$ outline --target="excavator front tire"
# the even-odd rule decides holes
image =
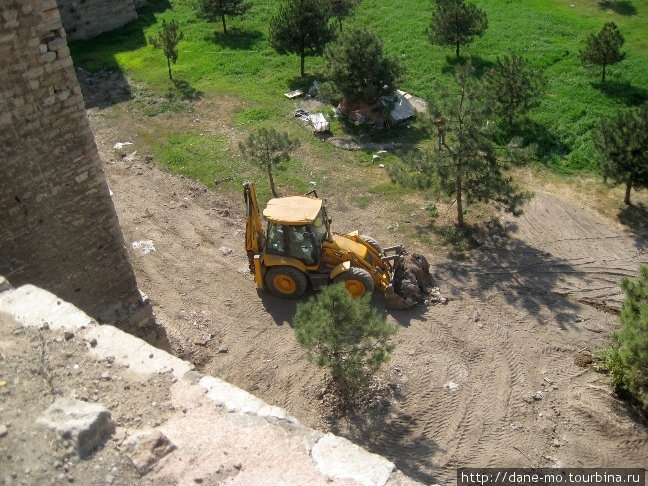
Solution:
[[[299,298],[305,291],[308,285],[307,278],[303,272],[296,268],[288,266],[273,266],[268,271],[266,275],[266,283],[270,291],[274,294],[281,297],[293,299]]]
[[[337,276],[333,279],[333,283],[344,282],[345,287],[351,296],[355,298],[361,297],[366,293],[374,291],[374,282],[369,272],[364,269],[356,267],[351,267],[349,270]]]

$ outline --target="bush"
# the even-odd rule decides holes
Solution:
[[[629,394],[641,403],[644,413],[648,412],[648,265],[642,265],[639,270],[639,275],[637,279],[625,278],[621,281],[621,286],[627,295],[623,303],[619,320],[621,325],[620,330],[612,335],[613,342],[612,346],[603,352],[605,365],[617,390],[625,394]]]
[[[373,376],[383,364],[389,361],[394,346],[387,342],[397,332],[396,328],[388,323],[369,303],[370,293],[355,300],[346,290],[343,284],[334,284],[326,287],[315,297],[304,303],[298,304],[294,322],[296,337],[300,345],[308,349],[310,359],[319,366],[329,368],[335,387],[343,398],[350,399],[368,390]]]

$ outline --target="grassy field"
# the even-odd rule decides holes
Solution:
[[[531,122],[526,135],[539,143],[539,163],[558,173],[597,173],[589,132],[601,117],[648,100],[648,0],[583,0],[570,2],[554,0],[473,0],[487,13],[489,26],[485,35],[462,49],[462,58],[469,58],[482,70],[489,67],[499,56],[515,52],[529,59],[533,65],[542,68],[548,80],[547,92],[540,105],[528,114]],[[254,7],[245,16],[228,20],[229,36],[223,36],[220,24],[209,24],[196,18],[192,0],[151,0],[139,13],[139,20],[120,29],[88,41],[71,42],[71,50],[76,65],[92,71],[107,67],[125,71],[132,81],[167,101],[148,113],[152,115],[177,109],[183,97],[211,99],[226,97],[239,103],[228,124],[243,137],[257,126],[279,126],[300,136],[310,157],[341,157],[353,163],[368,161],[370,154],[332,155],[333,149],[306,135],[291,115],[296,102],[285,99],[281,94],[296,88],[308,88],[314,79],[322,79],[323,58],[306,58],[306,68],[309,74],[305,79],[299,78],[299,60],[297,56],[279,56],[269,47],[267,25],[277,6],[276,0],[253,0]],[[431,14],[431,0],[363,0],[353,17],[345,21],[345,27],[356,24],[369,26],[382,37],[387,55],[399,57],[406,70],[400,87],[415,95],[427,98],[434,97],[439,86],[451,86],[455,62],[453,50],[430,45],[425,33]],[[231,166],[225,138],[214,137],[207,142],[186,129],[176,128],[150,139],[154,150],[165,167],[207,181],[239,177],[242,171]],[[608,69],[608,79],[605,85],[600,85],[600,70],[582,67],[578,54],[589,34],[597,33],[607,21],[615,21],[625,38],[626,60]],[[159,31],[162,20],[177,19],[185,36],[179,47],[179,60],[173,69],[179,88],[169,82],[164,55],[148,44],[147,39]],[[425,143],[426,129],[418,120],[410,128],[363,135],[369,139],[392,140]],[[320,170],[312,164],[297,163],[282,177],[297,190]],[[331,125],[335,135],[348,136],[349,127],[335,119]],[[203,160],[216,155],[216,170]]]

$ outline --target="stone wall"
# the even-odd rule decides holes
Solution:
[[[0,273],[5,275],[16,285],[31,283],[51,291],[73,303],[98,320],[126,327],[147,325],[152,319],[151,306],[139,293],[89,123],[55,0],[0,0],[0,118]]]
[[[142,0],[57,0],[63,25],[68,37],[72,39],[87,39],[122,26],[138,18],[135,8],[143,4]]]

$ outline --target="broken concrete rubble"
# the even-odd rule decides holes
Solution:
[[[71,439],[80,457],[85,458],[110,435],[116,430],[110,413],[104,406],[70,398],[59,398],[38,418],[37,423],[55,430],[65,439]]]

